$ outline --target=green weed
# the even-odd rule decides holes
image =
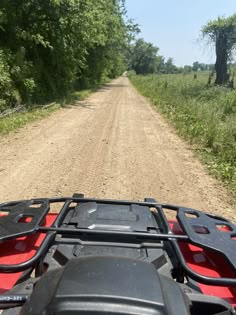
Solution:
[[[30,108],[26,108],[24,112],[17,113],[13,113],[13,114],[6,117],[4,117],[0,118],[0,134],[7,134],[12,131],[22,127],[31,122],[35,120],[41,119],[49,115],[63,106],[63,107],[67,105],[75,102],[79,100],[83,100],[91,94],[93,90],[91,89],[92,90],[88,90],[76,91],[72,93],[66,98],[58,100],[55,104],[49,107],[43,107],[45,106],[34,108],[35,107]]]
[[[47,116],[51,113],[60,108],[60,104],[56,104],[52,106],[47,108],[39,108],[26,111],[27,112],[15,113],[6,117],[0,118],[0,133],[3,134],[7,134],[12,131],[24,126],[29,123],[35,120],[43,118]]]
[[[130,79],[139,92],[150,99],[153,104],[157,106],[158,110],[166,116],[174,125],[179,134],[196,147],[202,158],[207,164],[210,171],[227,184],[236,196],[236,91],[222,87],[212,86],[207,86],[207,73],[202,74],[198,74],[197,79],[193,80],[193,75],[167,75],[131,76]]]

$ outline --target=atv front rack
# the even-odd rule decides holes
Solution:
[[[158,242],[163,241],[168,242],[173,250],[176,260],[185,272],[187,276],[201,283],[209,285],[226,286],[236,286],[236,278],[227,278],[223,277],[219,278],[211,277],[200,274],[191,269],[186,262],[180,248],[180,243],[183,242],[221,254],[230,265],[235,275],[236,267],[236,225],[223,218],[192,209],[169,204],[161,204],[152,199],[146,199],[142,202],[110,200],[104,200],[85,198],[82,195],[76,194],[72,197],[35,199],[24,201],[7,202],[0,205],[0,242],[2,243],[7,241],[29,236],[37,233],[46,234],[44,239],[32,258],[22,263],[12,265],[0,264],[0,273],[13,273],[23,271],[36,266],[45,256],[48,250],[54,243],[57,235],[66,236],[72,235],[78,239],[85,236],[102,238],[111,241],[111,247],[113,238],[119,239],[119,243],[126,242],[131,238],[138,240],[139,243],[150,242],[144,245],[152,247],[158,246]],[[67,228],[62,225],[63,221],[71,210],[87,204],[91,204],[95,207],[99,205],[106,205],[111,207],[115,205],[125,206],[149,208],[158,225],[158,229],[147,231],[140,231],[138,225],[131,230],[127,231],[116,229],[110,230],[93,227],[83,228],[75,219],[75,226],[72,228]],[[173,232],[165,214],[165,210],[173,212],[182,231],[178,234]],[[59,204],[60,208],[54,221],[50,226],[45,226],[44,221],[51,210],[52,204]]]

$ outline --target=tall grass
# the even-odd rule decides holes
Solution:
[[[175,126],[179,134],[190,142],[198,151],[203,159],[207,164],[210,171],[227,183],[236,197],[236,91],[227,89],[223,87],[207,86],[207,74],[198,75],[198,79],[193,79],[193,75],[180,75],[160,75],[138,76],[131,76],[130,78],[135,87],[154,104],[158,107],[159,111],[165,115]]]

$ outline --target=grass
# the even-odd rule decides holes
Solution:
[[[31,107],[25,107],[25,110],[21,112],[11,114],[11,115],[0,118],[0,135],[7,134],[15,130],[24,126],[29,123],[39,119],[41,119],[49,115],[53,112],[57,110],[62,107],[65,107],[74,103],[77,101],[80,101],[88,97],[92,93],[96,91],[100,88],[105,84],[109,83],[112,80],[105,76],[101,79],[99,83],[94,84],[89,88],[77,91],[74,91],[66,97],[62,99],[56,100],[57,101],[51,105],[53,106],[40,106],[36,105],[36,108],[33,104]],[[1,115],[1,110],[0,113]]]
[[[65,106],[70,103],[70,104],[79,100],[82,100],[89,96],[94,90],[89,90],[76,91],[70,94],[68,98],[64,99],[52,104],[52,106],[39,106],[35,108],[33,107],[25,109],[25,111],[17,113],[12,113],[14,114],[4,117],[0,118],[0,134],[7,134],[19,128],[23,127],[27,124],[36,120],[46,117],[63,106]]]
[[[138,76],[131,76],[130,79],[133,84],[144,96],[148,97],[161,113],[171,121],[180,135],[185,139],[190,142],[197,151],[202,159],[207,165],[209,171],[226,183],[236,197],[236,91],[224,88],[225,87],[207,86],[208,73],[197,74],[197,79],[193,79],[193,74],[185,75],[181,74],[175,75],[160,75]]]
[[[52,106],[47,108],[42,108],[32,109],[24,112],[16,113],[13,114],[6,117],[0,118],[0,133],[3,134],[7,134],[12,131],[24,126],[29,123],[35,120],[43,118],[47,116],[51,113],[59,108],[61,106],[58,104],[56,104]]]

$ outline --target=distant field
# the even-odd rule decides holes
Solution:
[[[209,170],[228,185],[236,197],[236,91],[211,85],[207,87],[208,73],[198,73],[195,80],[193,74],[154,75],[142,76],[130,76],[130,80],[140,93],[149,98],[153,104],[157,106],[158,110],[168,118],[174,125],[179,134],[190,142],[199,153],[201,157],[207,164]]]

